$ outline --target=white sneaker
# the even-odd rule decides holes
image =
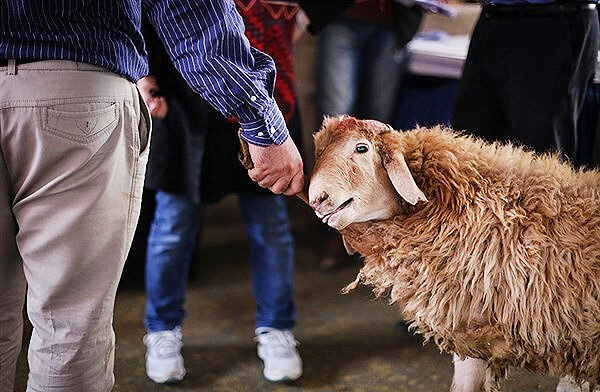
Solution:
[[[258,357],[264,361],[264,369],[263,374],[266,379],[273,382],[297,380],[302,374],[302,361],[296,348],[298,344],[290,330],[282,330],[266,327],[260,327],[255,330],[256,336],[254,340],[258,342],[257,351]]]
[[[146,375],[153,381],[157,383],[173,383],[182,381],[186,373],[183,357],[180,352],[182,345],[182,338],[181,327],[178,326],[171,330],[149,333],[144,336],[143,341],[147,349],[146,354]]]

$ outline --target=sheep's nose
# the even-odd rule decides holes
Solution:
[[[317,209],[323,202],[329,198],[329,196],[327,192],[323,191],[322,193],[310,202],[310,206],[314,209]]]

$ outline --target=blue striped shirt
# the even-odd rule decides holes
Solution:
[[[243,130],[242,137],[248,142],[259,145],[281,144],[289,135],[282,115],[273,98],[273,91],[276,74],[274,62],[269,56],[251,47],[244,33],[244,24],[232,0],[1,0],[0,5],[0,59],[56,59],[77,61],[101,66],[135,81],[146,75],[148,71],[147,57],[140,28],[142,8],[163,42],[174,64],[192,88],[227,117],[237,117]]]

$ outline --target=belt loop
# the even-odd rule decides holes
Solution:
[[[14,59],[8,59],[8,62],[7,67],[8,65],[7,71],[7,75],[15,75],[16,73],[16,60]]]

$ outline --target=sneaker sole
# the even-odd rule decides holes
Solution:
[[[160,384],[175,384],[181,382],[184,378],[186,373],[184,371],[184,373],[180,375],[161,376],[155,377],[157,376],[152,376],[147,374],[148,378],[154,382]]]
[[[297,375],[290,376],[286,375],[277,377],[277,376],[273,377],[272,375],[268,375],[264,370],[263,374],[266,380],[276,383],[279,382],[288,382],[295,381],[301,377],[302,373],[301,373]]]
[[[180,376],[160,377],[152,377],[148,376],[148,378],[158,384],[175,384],[179,383],[184,380],[185,375],[185,373],[183,376],[179,377]]]
[[[300,378],[303,373],[301,368],[298,374],[287,375],[277,374],[269,374],[265,366],[263,371],[263,375],[265,379],[271,382],[289,382],[294,381]],[[260,348],[257,351],[257,356],[264,362],[263,354]]]

